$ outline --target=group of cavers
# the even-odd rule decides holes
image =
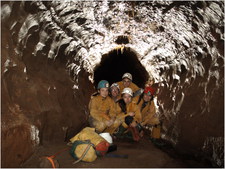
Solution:
[[[131,73],[125,73],[122,77],[122,81],[114,83],[110,86],[108,81],[102,80],[98,83],[97,88],[97,92],[93,95],[91,97],[89,104],[89,109],[90,113],[89,120],[90,127],[86,127],[80,132],[72,138],[70,140],[72,147],[70,151],[71,155],[76,159],[75,163],[82,161],[92,162],[99,156],[104,156],[109,150],[113,146],[112,139],[121,139],[126,138],[137,142],[144,136],[144,129],[151,127],[152,133],[158,129],[160,125],[160,120],[156,113],[156,110],[153,98],[155,94],[155,89],[150,85],[146,84],[144,89],[139,88],[136,84],[132,82],[133,79]],[[151,134],[151,137],[160,138],[160,132],[156,135]]]

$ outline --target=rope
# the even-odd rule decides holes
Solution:
[[[56,168],[55,164],[53,160],[53,158],[57,157],[55,156],[63,152],[64,151],[68,150],[70,148],[65,148],[60,151],[51,156],[43,157],[46,158],[50,161],[50,162],[52,166],[52,168]]]
[[[53,158],[51,155],[50,157],[46,157],[50,162],[52,166],[52,168],[56,168],[54,163]]]
[[[65,148],[63,149],[51,156],[49,157],[54,158],[57,156],[55,155],[57,155],[69,149],[70,148]]]

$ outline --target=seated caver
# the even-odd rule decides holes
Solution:
[[[133,99],[137,104],[139,107],[141,111],[142,116],[142,120],[141,125],[144,126],[153,126],[153,130],[152,133],[156,133],[156,130],[158,133],[159,128],[159,126],[158,126],[160,123],[159,119],[156,113],[155,102],[154,104],[153,98],[155,94],[155,90],[151,87],[146,87],[142,95],[138,96]],[[160,136],[155,136],[157,137],[159,137]],[[153,136],[154,138],[154,135],[152,135]],[[156,134],[158,135],[160,134]]]
[[[142,91],[136,84],[132,82],[133,78],[131,74],[129,73],[125,73],[122,77],[122,81],[116,83],[119,85],[120,91],[123,91],[124,88],[131,88],[133,93],[141,93],[138,91]]]
[[[118,123],[117,129],[118,129],[114,134],[119,136],[129,131],[131,131],[133,138],[135,141],[139,141],[140,137],[138,136],[137,135],[138,132],[136,126],[137,128],[137,124],[141,122],[142,119],[139,107],[137,106],[135,102],[132,102],[132,99],[133,93],[131,88],[124,88],[124,90],[122,92],[122,99],[118,101],[117,105],[120,107],[120,112],[121,113],[117,114],[117,118],[120,120],[120,124]],[[124,130],[122,133],[120,129]],[[120,130],[119,132],[117,131]]]
[[[131,88],[124,88],[122,92],[122,100],[121,98],[118,102],[119,107],[120,105],[121,111],[117,116],[124,120],[126,119],[123,119],[127,116],[131,116],[134,117],[134,120],[139,123],[143,120],[142,119],[139,107],[137,106],[135,102],[134,103],[132,99],[133,93],[133,92]]]
[[[104,131],[106,129],[111,127],[114,122],[115,118],[115,104],[113,100],[108,96],[109,83],[105,80],[101,80],[98,84],[97,88],[99,93],[98,95],[91,98],[89,105],[90,116],[89,119],[90,126],[95,128],[96,130],[96,132],[100,133]]]
[[[110,87],[110,97],[115,101],[113,102],[117,102],[121,97],[119,85],[117,83],[113,83]]]

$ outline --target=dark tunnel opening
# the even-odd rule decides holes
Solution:
[[[127,72],[131,73],[133,77],[133,82],[139,86],[139,87],[144,88],[144,86],[149,77],[149,75],[145,68],[143,66],[138,59],[137,54],[137,53],[130,48],[126,47],[124,48],[115,49],[104,55],[103,54],[100,64],[97,65],[94,70],[94,83],[95,87],[96,87],[99,81],[102,80],[108,80],[110,84],[117,82],[122,80],[122,75]]]

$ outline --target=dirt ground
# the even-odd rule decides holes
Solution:
[[[138,142],[131,142],[127,140],[115,140],[114,142],[117,146],[117,150],[108,154],[113,154],[128,155],[128,158],[103,157],[98,157],[97,160],[91,163],[85,162],[80,162],[76,164],[73,164],[74,160],[72,156],[69,154],[69,150],[66,150],[57,155],[56,155],[55,159],[59,161],[60,168],[169,168],[175,168],[198,167],[210,167],[192,160],[184,160],[176,156],[172,155],[172,156],[158,148],[152,143],[150,139],[145,138]],[[55,144],[40,146],[35,154],[20,167],[27,168],[38,168],[40,163],[39,158],[43,156],[50,156],[66,148],[70,148],[65,142],[61,144]]]

